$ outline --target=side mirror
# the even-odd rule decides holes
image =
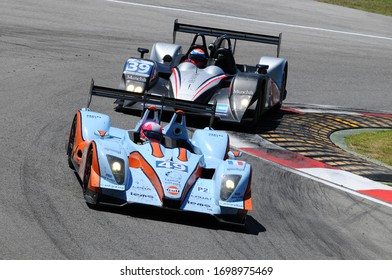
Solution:
[[[239,151],[229,151],[228,154],[227,154],[230,159],[235,159],[241,157],[243,153]]]
[[[257,68],[256,72],[260,74],[266,74],[269,67],[269,65],[259,64],[257,64],[256,67]]]
[[[167,56],[166,54],[163,58],[163,62],[166,63],[171,63],[173,59],[172,56],[171,56],[167,54]]]
[[[138,48],[137,51],[141,54],[141,58],[144,58],[144,54],[147,53],[149,53],[149,50],[145,48]]]
[[[108,136],[107,132],[102,130],[98,130],[94,132],[94,135],[99,136],[103,138],[106,136]]]

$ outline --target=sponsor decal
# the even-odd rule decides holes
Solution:
[[[198,192],[205,193],[209,193],[209,189],[206,187],[198,186],[197,189]]]
[[[244,162],[242,161],[233,161],[229,160],[228,163],[229,165],[238,166],[243,166],[244,164]]]
[[[97,119],[101,118],[101,116],[89,114],[87,114],[86,117],[89,118]]]
[[[203,203],[198,202],[188,201],[187,204],[188,204],[201,207],[210,208],[211,208],[211,205]]]
[[[153,68],[153,62],[143,60],[135,59],[129,59],[126,63],[124,67],[124,72],[127,74],[133,74],[133,75],[149,77]]]
[[[188,166],[183,164],[170,161],[156,161],[156,168],[162,168],[176,170],[174,171],[188,172]]]
[[[124,186],[123,185],[107,184],[101,181],[101,183],[100,187],[103,188],[109,189],[120,190],[124,190]]]
[[[126,74],[126,80],[130,80],[139,82],[143,82],[143,83],[147,82],[147,78],[146,77],[138,76],[134,75]]]
[[[222,134],[214,133],[211,132],[207,134],[210,135],[208,136],[220,138],[224,138],[224,136]]]
[[[177,172],[173,171],[169,171],[165,173],[165,176],[171,179],[176,180],[181,180],[182,176]]]
[[[146,191],[148,191],[152,190],[148,187],[142,186],[137,186],[139,185],[135,186],[132,188]]]
[[[227,161],[228,163],[228,169],[231,170],[244,170],[245,168],[245,162],[241,161],[233,160],[229,160]]]
[[[169,171],[165,173],[165,176],[164,181],[165,185],[173,185],[180,186],[180,184],[182,177],[178,172],[173,171]]]
[[[209,197],[206,197],[198,195],[191,195],[191,196],[193,199],[204,200],[208,201],[213,200]]]
[[[218,103],[216,106],[216,112],[219,113],[227,113],[228,111],[228,104],[224,104]]]
[[[170,186],[167,188],[167,192],[172,195],[175,196],[180,194],[180,191],[178,187],[176,186]]]
[[[179,180],[175,180],[166,178],[164,180],[164,185],[174,185],[179,186],[181,185]]]
[[[244,202],[241,200],[242,201],[231,202],[223,201],[219,201],[219,205],[221,206],[233,208],[240,209],[244,209],[244,205],[243,207]]]
[[[141,198],[145,198],[154,199],[154,196],[152,195],[141,194],[132,192],[130,192],[130,195],[133,196]]]
[[[254,93],[253,91],[249,90],[240,90],[236,89],[232,92],[236,95],[253,95]]]

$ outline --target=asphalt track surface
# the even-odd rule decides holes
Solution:
[[[138,46],[150,48],[155,41],[171,41],[173,20],[177,18],[183,22],[221,27],[270,34],[284,33],[281,53],[290,63],[287,101],[307,104],[344,105],[349,107],[385,111],[390,111],[391,102],[392,36],[392,18],[333,6],[312,1],[242,1],[240,5],[235,1],[211,1],[202,5],[180,1],[160,1],[159,5],[176,9],[132,5],[102,0],[68,1],[39,0],[35,1],[3,0],[0,4],[0,116],[0,238],[0,259],[392,259],[392,209],[283,170],[277,165],[247,155],[243,158],[254,166],[253,189],[254,210],[250,214],[246,232],[220,226],[211,218],[157,211],[134,207],[118,210],[97,211],[88,208],[83,199],[79,182],[67,165],[64,145],[74,112],[86,104],[89,85],[92,76],[98,85],[117,87],[124,59],[135,54]],[[131,128],[138,118],[113,112],[113,105],[107,100],[97,98],[92,103],[92,109],[112,114],[112,125]],[[262,55],[250,48],[242,57],[249,60]],[[143,4],[158,5],[153,1],[143,1]]]

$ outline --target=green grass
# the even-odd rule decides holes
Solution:
[[[374,130],[376,131],[362,133],[358,134],[354,134],[346,137],[346,144],[348,148],[357,153],[365,156],[371,159],[374,159],[383,163],[387,165],[392,166],[392,130]]]
[[[338,5],[352,8],[366,11],[385,15],[390,16],[392,16],[392,0],[319,0],[319,2],[323,2]]]

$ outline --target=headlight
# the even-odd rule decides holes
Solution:
[[[227,190],[234,190],[235,186],[235,185],[234,181],[229,179],[229,181],[228,179],[225,183],[225,186]]]
[[[144,92],[143,91],[143,87],[139,86],[138,85],[135,89],[135,92],[140,93]]]
[[[143,93],[145,89],[145,85],[144,83],[131,80],[126,80],[126,91],[134,92],[139,93]]]
[[[135,88],[134,84],[128,84],[126,88],[127,91],[133,92]]]
[[[252,99],[253,95],[247,94],[238,94],[238,93],[233,96],[232,97],[232,106],[234,107],[235,111],[245,111],[249,106]]]
[[[239,96],[238,101],[237,100],[238,104],[239,105],[235,104],[238,106],[236,106],[238,110],[245,110],[247,109],[250,102],[252,98],[252,96],[250,95],[241,95],[243,96]]]
[[[119,162],[115,161],[111,166],[111,168],[113,172],[117,172],[117,173],[122,171],[122,166]]]
[[[227,200],[230,196],[234,190],[237,186],[241,178],[241,175],[230,174],[228,175],[224,175],[222,176],[221,187],[220,198],[223,200]]]
[[[241,108],[247,108],[249,104],[250,100],[250,98],[246,97],[248,98],[245,98],[241,99]]]
[[[124,165],[124,161],[120,158],[111,155],[107,155],[108,162],[112,172],[114,176],[117,183],[117,184],[122,185],[124,182],[125,174]]]

